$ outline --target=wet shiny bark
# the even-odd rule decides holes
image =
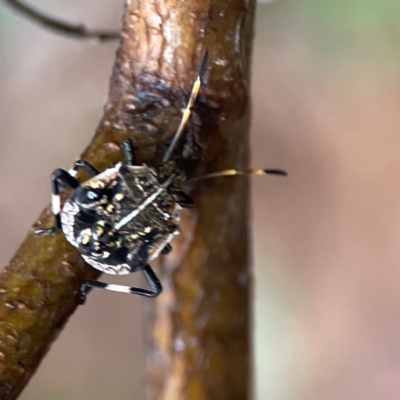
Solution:
[[[102,120],[92,142],[81,156],[100,170],[121,159],[120,141],[129,136],[134,141],[138,163],[158,166],[179,121],[205,48],[210,48],[209,63],[203,85],[187,128],[172,156],[189,177],[229,167],[244,168],[248,165],[249,79],[254,3],[246,0],[218,1],[136,0],[127,3],[124,11],[121,41],[112,74],[109,95]],[[149,399],[165,400],[248,399],[251,382],[251,314],[250,310],[251,280],[249,264],[248,209],[248,181],[244,178],[225,178],[199,182],[188,188],[195,201],[195,209],[183,214],[182,233],[173,243],[174,250],[170,255],[159,260],[158,271],[165,290],[156,300],[145,300],[144,306],[151,316],[150,326],[145,336],[149,338],[148,369]],[[62,234],[36,237],[33,233],[35,227],[52,225],[51,211],[48,206],[0,277],[0,399],[13,399],[17,397],[77,305],[79,287],[85,279],[97,277],[98,273],[84,263],[75,249],[67,243]]]

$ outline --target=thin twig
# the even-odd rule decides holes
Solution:
[[[3,0],[3,2],[10,6],[13,9],[30,20],[36,23],[42,27],[50,30],[57,34],[65,35],[74,39],[85,40],[96,40],[100,42],[113,41],[119,39],[119,32],[98,30],[89,30],[82,24],[75,24],[60,20],[41,11],[31,5],[19,0]]]

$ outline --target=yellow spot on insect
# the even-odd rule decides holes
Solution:
[[[115,195],[114,198],[116,201],[121,201],[124,197],[125,196],[121,193],[119,193]]]
[[[144,228],[144,232],[146,233],[150,233],[152,230],[153,229],[149,226],[148,226]]]
[[[100,236],[104,233],[104,229],[100,226],[98,225],[96,228],[97,237],[98,236]]]
[[[108,212],[113,212],[114,208],[115,208],[113,204],[109,203],[111,204],[108,204],[106,208]]]
[[[90,240],[90,236],[88,235],[84,235],[81,240],[81,242],[83,245],[87,245],[88,244]]]
[[[108,242],[108,246],[110,247],[114,247],[116,243],[111,241],[112,242]]]
[[[84,245],[87,245],[89,243],[91,235],[91,230],[88,228],[87,228],[80,233],[78,241]]]
[[[103,258],[106,258],[110,256],[110,253],[106,251],[104,252],[103,253]]]
[[[132,234],[131,237],[133,239],[138,239],[139,235],[136,233],[134,234]]]

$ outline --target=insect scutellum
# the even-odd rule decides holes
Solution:
[[[209,50],[206,50],[187,105],[183,112],[180,124],[167,150],[157,171],[145,165],[135,165],[134,149],[130,140],[124,140],[121,145],[126,160],[100,172],[83,159],[76,162],[72,170],[68,171],[56,169],[51,176],[52,198],[52,210],[55,221],[55,227],[37,230],[36,234],[51,233],[62,230],[67,240],[78,249],[83,259],[94,268],[109,274],[122,275],[141,270],[150,288],[148,289],[111,284],[88,279],[82,286],[80,292],[80,302],[84,303],[88,288],[96,287],[118,292],[154,297],[162,291],[161,283],[148,263],[160,254],[166,254],[172,249],[170,243],[174,235],[179,233],[180,209],[193,207],[193,201],[182,189],[182,184],[186,181],[186,176],[170,158],[189,117],[201,85],[201,80],[206,68]],[[189,182],[217,177],[250,174],[265,174],[286,175],[286,171],[275,169],[264,170],[256,169],[245,171],[229,169],[190,179]],[[74,190],[61,208],[60,191],[65,186]],[[80,184],[75,177],[78,169],[82,169],[92,178]]]

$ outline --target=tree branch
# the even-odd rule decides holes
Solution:
[[[109,95],[102,120],[92,142],[81,157],[101,170],[121,159],[120,142],[128,136],[134,141],[138,162],[158,166],[178,124],[205,47],[209,46],[210,60],[204,86],[193,109],[193,115],[173,157],[189,177],[228,167],[246,168],[248,164],[249,78],[254,2],[245,0],[141,1],[126,2],[120,45],[112,74]],[[193,190],[196,206],[194,212],[184,214],[181,235],[174,244],[174,252],[160,266],[161,277],[165,290],[157,299],[144,302],[152,314],[150,348],[148,360],[150,398],[168,400],[184,399],[248,399],[251,381],[250,330],[250,307],[251,283],[249,267],[248,220],[248,183],[246,177],[205,181],[197,184]],[[84,263],[75,249],[67,243],[62,234],[36,237],[32,230],[0,277],[0,398],[15,399],[23,388],[77,305],[79,287],[85,279],[97,278],[98,273]],[[51,225],[51,213],[48,206],[32,229]]]

